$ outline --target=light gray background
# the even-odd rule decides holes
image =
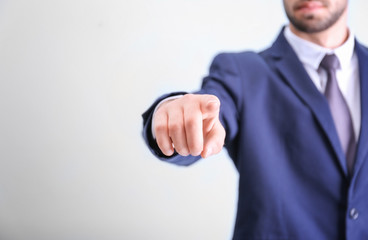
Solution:
[[[222,51],[259,50],[270,45],[286,21],[281,1],[194,0],[68,0],[58,1],[36,0],[0,0],[0,239],[10,240],[49,239],[99,239],[110,240],[119,239],[138,240],[143,239],[175,240],[209,239],[230,239],[234,223],[237,193],[237,172],[225,152],[200,162],[188,168],[177,167],[156,160],[145,147],[141,137],[141,114],[156,97],[168,91],[184,90],[189,91],[197,89],[214,55]],[[368,33],[366,29],[368,2],[363,0],[351,1],[350,24],[360,40],[368,44]]]

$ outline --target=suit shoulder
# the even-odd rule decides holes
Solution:
[[[368,50],[368,46],[364,43],[360,41],[356,36],[355,39],[355,44],[365,49],[366,50]]]
[[[243,61],[254,60],[258,58],[260,58],[260,54],[254,51],[243,51],[241,52],[222,52],[218,54],[215,56],[215,60],[219,59],[221,60],[225,60],[234,59]]]
[[[361,50],[366,53],[368,52],[368,47],[357,40],[355,41],[356,47],[358,50]]]
[[[238,66],[244,66],[260,68],[261,66],[266,67],[265,55],[263,57],[262,52],[248,51],[243,51],[241,52],[223,52],[216,55],[213,61],[216,64],[223,64],[227,65],[230,64],[234,64]]]

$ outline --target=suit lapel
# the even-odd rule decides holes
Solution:
[[[361,93],[361,127],[357,150],[356,155],[354,168],[354,172],[357,173],[360,168],[361,167],[368,152],[368,70],[367,65],[368,67],[368,50],[362,46],[356,41],[355,44],[355,52],[357,53],[359,64],[360,85]]]
[[[335,152],[339,165],[346,177],[348,175],[345,157],[340,145],[328,104],[325,98],[318,90],[315,86],[293,50],[286,40],[282,31],[274,44],[271,48],[271,53],[275,60],[275,66],[284,79],[301,99],[309,107],[313,113],[322,130],[326,135],[331,145]]]

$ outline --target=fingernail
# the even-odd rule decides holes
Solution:
[[[168,150],[164,152],[163,151],[164,155],[168,156],[172,156],[174,153],[174,151],[172,150]]]
[[[165,148],[167,149],[164,149],[161,151],[165,154],[163,155],[170,156],[174,154],[174,148]]]
[[[207,107],[212,107],[210,108],[214,107],[218,107],[220,103],[218,102],[220,101],[215,100],[211,100],[207,102]]]

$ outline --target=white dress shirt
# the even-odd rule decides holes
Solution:
[[[294,34],[289,27],[286,27],[284,33],[285,37],[293,49],[309,75],[318,90],[323,94],[325,90],[327,79],[327,71],[318,68],[325,55],[334,53],[337,57],[339,59],[340,65],[336,72],[336,76],[339,87],[344,97],[350,111],[356,140],[358,140],[361,126],[361,108],[360,89],[359,72],[358,59],[354,49],[355,42],[354,35],[350,32],[349,37],[345,43],[337,48],[333,49],[324,48],[318,45],[303,39]]]

